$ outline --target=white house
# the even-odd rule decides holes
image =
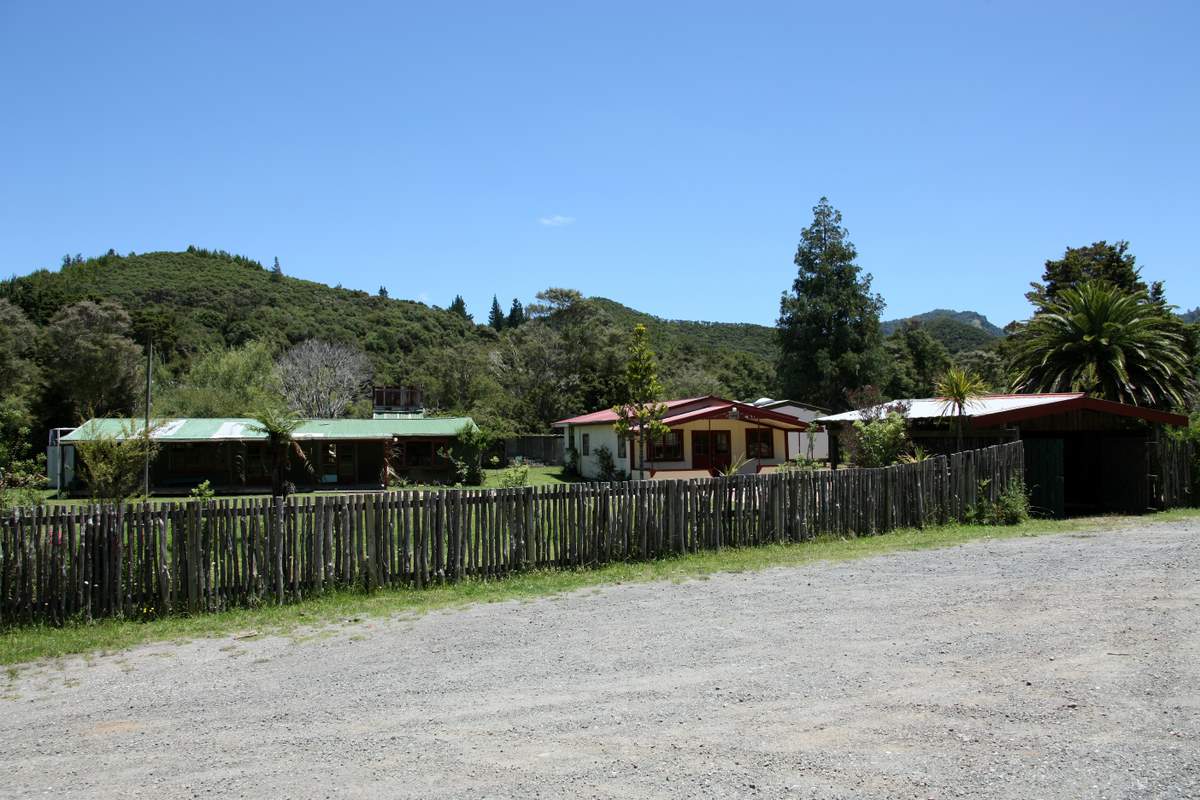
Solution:
[[[711,396],[666,401],[667,413],[662,421],[670,430],[664,436],[645,442],[645,461],[639,463],[637,434],[627,440],[618,437],[614,427],[619,417],[611,408],[554,422],[554,427],[563,430],[565,449],[578,452],[580,473],[587,478],[600,477],[600,454],[605,448],[612,457],[615,469],[636,478],[678,478],[717,474],[744,460],[740,472],[753,473],[772,468],[797,455],[788,434],[806,431],[809,424],[794,416],[771,409]]]
[[[829,455],[829,434],[815,426],[809,430],[804,432],[788,432],[790,452],[795,456],[800,456],[812,460],[827,460]],[[754,406],[768,409],[787,414],[807,423],[811,423],[818,418],[829,414],[829,410],[799,401],[789,400],[775,400],[764,397],[753,402]]]

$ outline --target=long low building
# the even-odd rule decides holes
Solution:
[[[1142,512],[1151,507],[1158,475],[1155,444],[1164,436],[1163,426],[1186,426],[1189,420],[1183,415],[1090,397],[1083,393],[985,395],[966,404],[961,449],[970,450],[1019,439],[1025,443],[1025,479],[1035,509],[1054,516],[1111,511]],[[894,409],[906,417],[911,442],[932,454],[954,453],[960,443],[955,412],[942,397],[895,401],[872,408],[817,418],[816,422],[830,431],[830,460],[833,465],[849,460],[853,425],[858,420],[876,418]]]
[[[463,426],[476,427],[469,417],[438,418],[358,419],[315,419],[302,421],[293,434],[309,465],[307,469],[293,456],[288,478],[299,488],[377,489],[387,485],[390,474],[411,479],[435,481],[453,479],[453,464],[441,454],[454,444]],[[183,493],[206,480],[219,492],[259,491],[270,486],[272,463],[265,432],[253,418],[178,418],[151,420],[151,439],[159,445],[151,470],[151,488],[158,493]],[[64,470],[79,464],[74,452],[77,444],[102,438],[122,439],[143,434],[145,422],[137,419],[93,418],[57,441],[63,451],[57,461]],[[60,475],[67,488],[79,488],[78,476]]]

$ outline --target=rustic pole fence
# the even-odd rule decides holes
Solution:
[[[291,602],[334,588],[420,587],[470,578],[494,578],[519,570],[593,567],[617,561],[644,560],[698,551],[808,540],[822,535],[862,536],[963,520],[984,491],[992,500],[1023,475],[1023,447],[1017,442],[885,468],[787,472],[696,480],[565,484],[556,486],[428,492],[412,491],[284,499],[226,499],[180,503],[21,509],[0,517],[0,624],[212,612],[232,607]],[[1180,493],[1181,479],[1164,483],[1163,492]],[[1172,450],[1172,464],[1187,460]]]

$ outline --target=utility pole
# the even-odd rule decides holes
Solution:
[[[144,483],[143,487],[144,495],[148,500],[150,494],[150,440],[151,432],[150,427],[153,347],[152,335],[148,334],[147,340],[146,373],[145,418],[144,434],[145,438]]]

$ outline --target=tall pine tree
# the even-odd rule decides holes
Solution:
[[[521,326],[526,320],[524,308],[518,299],[514,297],[506,322],[506,327],[513,328]]]
[[[496,296],[494,295],[488,319],[488,323],[494,330],[499,331],[503,329],[506,321],[505,316]]]
[[[458,315],[468,321],[473,321],[473,316],[467,312],[465,302],[461,295],[456,295],[449,307],[449,311]]]
[[[777,329],[780,348],[779,375],[786,396],[839,411],[848,407],[847,393],[869,385],[877,386],[885,374],[886,359],[878,317],[884,305],[880,295],[870,293],[871,279],[855,262],[858,254],[841,224],[842,216],[823,196],[814,210],[813,224],[803,230],[794,261],[799,270],[790,292],[782,293]]]

